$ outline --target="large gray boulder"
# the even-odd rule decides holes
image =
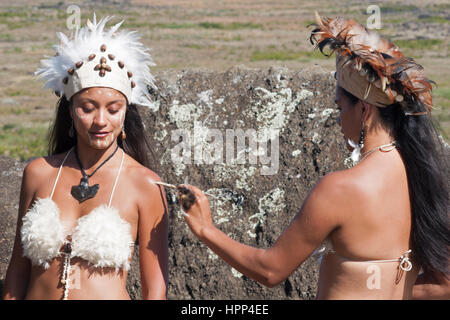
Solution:
[[[175,184],[184,182],[186,177],[190,183],[219,198],[210,198],[214,221],[219,228],[236,240],[255,247],[268,247],[273,244],[297,212],[311,187],[326,173],[344,168],[345,147],[340,129],[336,123],[337,113],[334,103],[335,80],[330,72],[310,70],[293,71],[277,68],[265,70],[251,70],[244,68],[234,68],[222,73],[198,71],[189,71],[174,75],[163,75],[158,78],[157,85],[159,90],[152,94],[154,102],[153,108],[143,110],[147,130],[159,162],[159,173],[164,181]],[[171,206],[169,244],[169,299],[311,299],[315,297],[318,269],[317,258],[310,258],[282,284],[272,289],[266,288],[238,273],[197,240],[189,231],[176,206]],[[173,153],[180,152],[180,145],[189,137],[191,141],[190,156],[178,163],[179,157],[173,157]],[[247,133],[260,150],[255,150],[248,141],[240,148],[239,143],[233,141],[233,134],[239,134],[239,128],[241,136]],[[239,151],[242,158],[233,161]],[[249,153],[259,157],[249,158]],[[262,154],[272,155],[265,159]]]
[[[16,231],[16,226],[22,173],[24,168],[24,163],[0,155],[0,295],[2,291],[3,283],[13,248]]]
[[[268,247],[273,244],[300,208],[310,189],[327,173],[344,168],[345,148],[340,130],[336,123],[337,113],[333,102],[335,81],[331,73],[314,69],[295,71],[278,68],[255,70],[239,67],[224,72],[186,71],[179,73],[159,73],[156,83],[159,90],[150,92],[154,102],[151,108],[140,108],[148,137],[151,142],[155,156],[153,168],[165,182],[176,184],[187,181],[218,198],[210,198],[214,221],[219,228],[235,240],[257,247]],[[283,283],[271,289],[262,286],[231,268],[192,235],[180,214],[179,205],[169,204],[169,299],[311,299],[315,297],[318,269],[317,257],[312,256]],[[4,279],[14,240],[21,176],[25,164],[0,156],[0,210],[0,279]],[[133,299],[141,299],[137,250],[136,249],[128,282],[128,290]],[[169,203],[173,203],[176,194],[166,189]],[[248,140],[238,141],[246,135]]]

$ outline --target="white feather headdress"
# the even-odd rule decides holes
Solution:
[[[59,96],[65,95],[67,100],[82,89],[90,87],[109,87],[122,92],[130,103],[149,106],[151,102],[148,93],[148,86],[155,88],[154,79],[150,72],[149,67],[155,65],[146,47],[139,41],[140,37],[136,31],[117,31],[124,21],[119,22],[106,31],[104,26],[113,17],[106,17],[97,22],[95,12],[92,21],[87,20],[87,26],[80,29],[76,28],[75,35],[70,39],[60,31],[57,35],[61,44],[55,45],[56,55],[40,61],[43,66],[34,73],[46,81],[44,87],[52,90]]]

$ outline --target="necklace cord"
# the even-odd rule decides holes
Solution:
[[[116,148],[113,153],[98,166],[91,174],[87,174],[83,168],[80,160],[78,154],[78,148],[75,148],[75,151],[76,159],[84,177],[90,178],[92,176],[96,173],[99,168],[103,166],[106,162],[112,158],[117,151],[119,147],[119,145],[117,145]]]
[[[386,151],[387,152],[392,150],[396,147],[395,145],[396,141],[395,140],[391,142],[390,143],[375,147],[368,151],[362,154],[361,160],[359,162],[363,161],[366,157],[375,151],[378,150]],[[382,149],[387,147],[392,147],[392,148],[388,150],[384,150]]]

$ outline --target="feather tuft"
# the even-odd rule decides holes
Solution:
[[[59,210],[55,203],[50,198],[38,199],[22,219],[23,224],[21,230],[21,238],[23,250],[23,255],[27,257],[31,260],[32,265],[42,265],[45,269],[49,269],[50,263],[54,257],[59,256],[59,251],[64,243],[65,237],[65,232],[61,224],[54,224],[55,220],[59,220]]]
[[[136,85],[132,90],[131,98],[129,102],[141,105],[148,106],[152,105],[148,95],[148,86],[155,88],[154,78],[150,72],[149,67],[155,65],[150,54],[148,53],[149,49],[144,46],[140,41],[140,36],[134,31],[121,30],[119,33],[118,30],[124,21],[119,22],[107,31],[105,30],[106,24],[114,17],[104,17],[98,21],[94,12],[92,23],[89,19],[86,26],[78,30],[73,37],[69,39],[66,35],[60,32],[57,34],[60,44],[53,47],[58,55],[41,60],[41,67],[34,73],[45,81],[44,89],[48,88],[56,92],[64,93],[64,85],[62,79],[67,76],[67,71],[79,61],[88,61],[89,54],[96,53],[100,53],[99,48],[101,44],[106,44],[109,52],[114,54],[118,61],[122,61],[126,66],[127,70],[132,72],[134,81]]]
[[[118,213],[117,209],[101,205],[87,215],[79,219],[78,223],[73,232],[72,239],[72,254],[86,260],[95,267],[104,267],[123,268],[128,271],[130,267],[129,260],[131,256],[131,247],[133,243],[130,224],[121,218]]]
[[[315,11],[316,28],[312,30],[310,37],[310,42],[326,56],[330,56],[335,52],[340,56],[348,56],[357,66],[356,70],[360,70],[361,62],[371,70],[372,74],[368,74],[369,80],[375,81],[379,78],[384,92],[387,88],[387,84],[396,83],[399,94],[409,96],[407,99],[411,101],[413,99],[422,101],[427,110],[430,111],[432,106],[431,92],[432,88],[428,79],[424,76],[423,67],[410,58],[404,56],[395,44],[381,37],[375,32],[366,28],[353,20],[345,20],[339,17],[332,19],[320,16]],[[331,50],[331,53],[325,53],[324,50],[327,47]],[[350,64],[348,60],[345,65]],[[389,96],[393,95],[389,92]]]

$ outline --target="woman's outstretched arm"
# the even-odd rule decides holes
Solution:
[[[306,260],[331,232],[339,227],[342,221],[340,214],[344,201],[340,195],[344,191],[335,184],[339,182],[333,174],[329,174],[322,179],[309,194],[300,210],[272,247],[267,249],[256,248],[236,242],[214,226],[211,216],[209,203],[207,197],[197,188],[192,186],[188,187],[196,194],[197,200],[187,213],[185,219],[194,234],[227,263],[240,272],[266,286],[273,287],[287,278],[301,264]]]

